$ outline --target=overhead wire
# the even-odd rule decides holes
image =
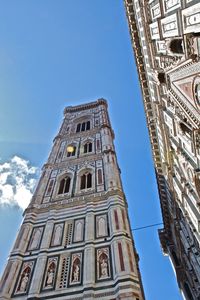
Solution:
[[[162,225],[163,225],[163,221],[162,223],[157,223],[144,226],[140,227],[138,227],[131,229],[131,231],[135,231],[144,229],[157,226]]]

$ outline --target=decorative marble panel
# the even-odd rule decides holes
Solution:
[[[179,32],[177,20],[177,15],[175,14],[171,15],[170,16],[163,19],[161,21],[162,34],[164,38],[169,37],[174,37],[179,35]]]
[[[63,234],[64,223],[57,223],[59,224],[55,224],[54,226],[51,242],[51,246],[60,246],[62,244],[62,240]]]
[[[82,242],[84,239],[84,231],[85,219],[77,219],[79,220],[75,220],[74,223],[74,231],[73,242]]]
[[[32,232],[31,237],[28,248],[28,251],[36,250],[39,249],[41,242],[42,237],[44,229],[44,226],[40,226],[42,227],[37,227],[33,228]]]
[[[30,260],[32,261],[27,261],[23,263],[18,279],[17,285],[16,285],[14,294],[16,295],[20,295],[27,294],[29,289],[33,272],[35,263],[35,260]]]
[[[182,11],[182,15],[183,31],[185,35],[187,33],[200,32],[200,5],[198,2],[198,4],[191,6],[183,10]]]
[[[76,285],[80,285],[82,284],[83,268],[83,252],[79,252],[75,253],[72,253],[71,256],[70,276],[69,281],[69,285],[71,286]]]
[[[102,215],[98,215],[94,218],[96,218],[96,228],[95,232],[96,234],[96,238],[100,238],[108,236],[108,221],[107,214],[100,214]]]
[[[57,275],[58,259],[57,255],[56,257],[49,257],[47,261],[46,267],[43,280],[43,284],[42,289],[45,290],[53,289],[55,288],[55,284]]]
[[[108,280],[112,279],[112,275],[111,262],[110,248],[108,247],[104,247],[96,249],[96,281],[101,281]]]

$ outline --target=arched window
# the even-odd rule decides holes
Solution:
[[[86,126],[86,130],[90,130],[90,121],[87,121]]]
[[[76,132],[80,132],[81,126],[80,122],[79,124],[77,124]]]
[[[169,47],[172,52],[175,53],[179,54],[183,54],[183,52],[182,39],[173,39],[170,43]]]
[[[90,121],[86,121],[88,122],[85,122],[77,124],[76,132],[80,132],[81,130],[81,132],[85,131],[90,130],[91,126]]]
[[[90,173],[85,173],[87,174],[83,174],[81,177],[80,188],[81,190],[89,188],[93,187],[92,186],[92,174]]]
[[[84,153],[92,152],[92,143],[91,142],[87,142],[84,146]]]
[[[81,131],[85,131],[86,127],[86,123],[84,121],[81,126]]]
[[[71,179],[71,178],[67,176],[61,180],[60,183],[58,194],[64,194],[69,192]]]
[[[67,151],[67,157],[75,156],[76,154],[76,146],[73,146],[73,152],[71,152]]]

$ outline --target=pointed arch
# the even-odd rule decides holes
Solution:
[[[62,194],[69,193],[70,187],[71,179],[67,174],[60,182],[58,192],[58,194]]]

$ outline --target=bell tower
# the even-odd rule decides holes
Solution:
[[[115,150],[113,142],[114,136],[107,110],[107,103],[103,98],[94,102],[72,107],[66,107],[64,111],[64,119],[58,134],[55,138],[53,146],[47,162],[43,167],[40,179],[30,204],[24,213],[24,219],[2,277],[0,288],[0,300],[12,299],[27,300],[48,299],[69,300],[75,299],[128,300],[144,300],[143,290],[138,267],[138,258],[133,241],[128,216],[126,199],[123,192]]]

